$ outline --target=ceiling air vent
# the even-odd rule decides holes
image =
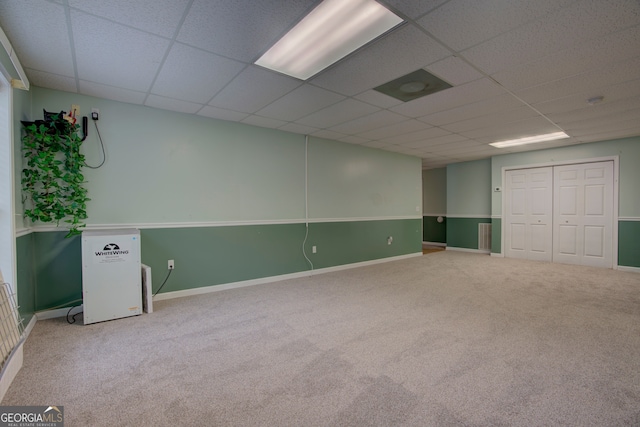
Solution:
[[[421,69],[374,88],[378,92],[388,95],[404,102],[406,102],[453,87],[450,84],[422,69]]]

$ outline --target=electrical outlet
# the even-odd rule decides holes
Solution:
[[[168,268],[169,270],[173,270],[175,267],[174,260],[168,260]]]
[[[92,108],[91,111],[91,116],[92,120],[97,121],[99,118],[99,109],[97,108]]]
[[[312,246],[312,253],[315,253],[313,254],[317,253],[317,248],[316,246]]]
[[[391,236],[389,236],[387,240],[387,244],[390,245],[391,245],[393,241],[393,237]]]
[[[71,106],[71,110],[70,115],[72,115],[75,117],[79,117],[80,115],[80,109],[79,105],[75,104],[72,104]]]

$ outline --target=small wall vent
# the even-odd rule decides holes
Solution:
[[[482,251],[491,252],[491,241],[492,225],[489,223],[479,223],[478,226],[478,249]]]

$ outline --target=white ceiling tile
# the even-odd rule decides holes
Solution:
[[[381,108],[388,108],[397,105],[401,104],[403,101],[394,98],[390,96],[386,95],[374,90],[369,90],[357,95],[353,97],[355,98]]]
[[[348,143],[361,145],[370,141],[368,139],[352,135],[346,135],[341,137],[337,138],[338,141],[340,141]]]
[[[459,133],[462,135],[480,142],[492,142],[549,133],[558,131],[558,128],[542,117],[527,119],[512,123],[496,125],[481,129],[477,129],[470,131]]]
[[[86,95],[122,102],[134,104],[143,104],[146,97],[145,93],[120,88],[87,81],[81,80],[79,82],[79,92]]]
[[[484,78],[460,86],[456,86],[391,108],[390,110],[411,117],[422,117],[437,112],[465,105],[474,102],[500,95],[506,93],[503,89],[488,78]]]
[[[246,113],[242,113],[211,106],[206,105],[196,114],[203,116],[222,120],[233,121],[240,121],[248,116]]]
[[[447,144],[463,141],[469,141],[468,138],[461,135],[455,134],[443,135],[445,136],[435,137],[430,139],[423,145],[426,149],[430,149],[438,145]]]
[[[184,15],[186,6],[189,4],[189,0],[139,0],[135,1],[127,0],[67,0],[70,6],[101,17],[142,30],[170,38],[174,36],[176,27]]]
[[[587,92],[598,95],[600,90],[604,90],[609,86],[637,79],[640,74],[640,55],[632,60],[607,64],[600,68],[586,70],[584,73],[536,86],[520,91],[516,91],[515,94],[527,102],[533,104],[565,97],[576,94],[583,94]]]
[[[432,39],[416,28],[411,26],[403,26],[385,37],[358,51],[312,79],[313,84],[350,96],[358,94],[399,77],[422,68],[447,56],[450,52]],[[369,72],[363,73],[363,69]],[[397,46],[402,46],[401,50]]]
[[[332,140],[336,140],[342,137],[347,136],[345,135],[331,131],[322,129],[315,132],[310,135],[320,138],[328,139]]]
[[[331,106],[318,111],[296,121],[301,124],[319,128],[326,128],[379,111],[378,108],[366,103],[354,99],[348,98]]]
[[[628,82],[600,88],[595,93],[588,89],[583,92],[559,99],[533,104],[533,106],[544,114],[549,115],[592,107],[601,108],[613,102],[630,98],[636,98],[640,93],[640,79]],[[595,106],[589,106],[586,101],[593,96],[604,96],[604,102]]]
[[[640,106],[640,97],[636,96],[613,101],[605,100],[599,104],[591,106],[585,104],[580,108],[576,108],[563,112],[550,114],[546,115],[561,126],[575,122],[586,120],[596,120],[600,118],[615,115],[622,115],[629,111],[633,111]]]
[[[638,112],[637,110],[632,118],[620,119],[602,120],[596,123],[585,123],[583,124],[575,123],[567,127],[566,131],[570,136],[578,138],[594,134],[617,131],[623,129],[627,129],[636,128],[640,130],[640,122]]]
[[[512,108],[516,108],[523,105],[523,103],[510,94],[505,94],[499,96],[484,100],[463,105],[459,107],[444,110],[421,117],[418,119],[434,126],[441,126],[446,124],[474,118],[507,110]]]
[[[151,84],[163,57],[169,45],[168,40],[101,19],[72,9],[71,16],[76,52],[76,59],[79,78],[98,83],[140,91],[147,91]]]
[[[73,77],[63,76],[26,68],[25,71],[31,84],[35,86],[60,90],[68,92],[77,92],[76,80]]]
[[[262,68],[254,66],[250,66],[245,69],[217,94],[209,104],[215,106],[250,113],[254,113],[302,84],[299,80],[266,70]]]
[[[275,101],[259,111],[260,115],[286,121],[294,121],[298,119],[342,100],[344,97],[317,87],[306,84],[297,88],[291,92]]]
[[[68,29],[66,23],[66,18],[63,6],[37,0],[26,0],[22,1],[0,1],[0,27],[4,30],[14,49],[23,67],[60,75],[75,77]],[[29,22],[28,26],[22,23]]]
[[[399,12],[413,19],[417,18],[434,9],[440,5],[447,2],[449,0],[381,0],[380,3],[382,3],[394,12]]]
[[[425,69],[454,86],[456,86],[482,78],[484,75],[467,63],[458,57],[454,56],[450,56],[446,58],[428,66]]]
[[[407,117],[385,110],[380,110],[360,118],[353,120],[331,127],[331,130],[341,133],[349,135],[361,133],[376,129],[385,126],[401,122],[406,121]]]
[[[402,145],[414,148],[422,146],[428,143],[428,141],[434,138],[445,136],[451,133],[441,128],[434,127],[433,127],[415,132],[407,133],[387,138],[385,138],[385,141],[398,145]]]
[[[263,0],[259,1],[249,0],[195,0],[179,32],[177,40],[205,50],[248,63],[253,62],[310,10],[317,0],[289,0],[285,2],[278,0]]]
[[[636,0],[378,0],[409,22],[320,74],[309,84],[250,64],[263,50],[321,0],[264,1],[184,0],[115,0],[106,2],[95,0],[0,0],[0,24],[12,42],[33,85],[75,92],[107,99],[180,111],[223,120],[242,121],[253,126],[270,127],[303,135],[314,134],[339,141],[427,157],[426,167],[508,153],[640,135],[640,80],[634,78],[640,74],[640,3]],[[423,68],[452,83],[455,87],[407,104],[371,89],[403,74]],[[527,103],[575,137],[565,141],[510,150],[485,149],[487,142],[557,129],[551,121],[537,117]],[[603,94],[604,102],[588,107],[586,98]],[[415,22],[434,24],[421,29]]]
[[[286,122],[270,118],[255,115],[251,115],[241,120],[243,123],[261,127],[272,128],[279,128],[287,123]]]
[[[296,123],[288,123],[278,128],[281,130],[293,133],[305,135],[309,135],[318,130],[319,129],[313,127],[300,125]]]
[[[386,150],[399,153],[409,155],[415,156],[419,157],[420,154],[418,150],[411,148],[403,146],[393,145],[389,145],[383,148]]]
[[[444,155],[452,155],[457,153],[461,153],[467,151],[471,152],[476,151],[486,151],[488,147],[494,148],[493,147],[471,140],[464,141],[452,142],[445,144],[441,144],[434,146],[429,147],[430,152],[439,154]]]
[[[578,138],[581,142],[588,142],[603,141],[621,138],[634,137],[640,135],[640,127],[637,125],[633,127],[628,129],[619,129],[614,131],[598,133],[593,133],[588,135],[582,136]]]
[[[639,54],[637,47],[640,42],[640,26],[635,26],[616,33],[575,45],[563,50],[549,54],[544,57],[534,61],[514,67],[506,69],[492,75],[499,83],[511,90],[518,90],[582,73],[587,70],[599,68],[608,64],[635,57]]]
[[[462,55],[490,74],[541,58],[552,52],[568,48],[578,43],[601,37],[640,23],[640,3],[636,0],[613,0],[609,1],[593,0],[582,0],[548,15],[545,20],[538,20],[503,34],[477,46],[464,51]]]
[[[391,146],[391,144],[386,143],[382,141],[370,141],[359,144],[361,145],[372,148],[377,148],[382,149]]]
[[[198,103],[206,103],[222,88],[241,71],[244,66],[242,63],[191,47],[176,42],[172,47],[161,70],[158,75],[151,91],[155,94]]]
[[[453,0],[427,15],[418,21],[420,25],[444,43],[456,51],[460,51],[501,34],[569,4],[575,0],[524,0],[520,1],[506,0],[487,0],[483,1],[471,0]]]
[[[173,111],[185,113],[193,114],[200,110],[204,106],[201,104],[193,103],[159,96],[151,94],[147,98],[144,105],[151,107]]]
[[[451,132],[457,133],[484,128],[489,126],[498,125],[502,123],[506,123],[539,116],[537,112],[531,108],[525,105],[504,111],[499,114],[490,114],[483,116],[444,125],[441,127]]]
[[[431,128],[431,126],[425,123],[411,119],[405,121],[358,134],[357,136],[373,140],[380,140],[395,137],[399,135]]]

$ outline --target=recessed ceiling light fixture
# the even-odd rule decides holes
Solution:
[[[306,80],[364,45],[400,24],[403,20],[374,0],[324,0],[257,60],[255,64],[302,80]]]
[[[497,148],[504,148],[509,147],[529,144],[569,138],[569,136],[564,132],[556,132],[547,134],[534,136],[502,141],[492,143],[488,144]]]

